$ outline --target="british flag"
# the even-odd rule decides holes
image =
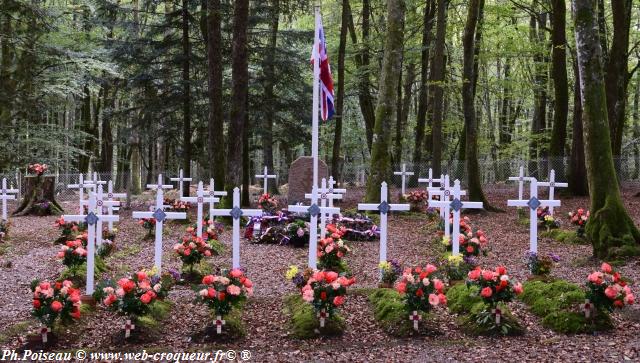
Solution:
[[[334,97],[333,82],[327,52],[324,30],[323,28],[321,19],[319,19],[318,30],[319,34],[318,45],[318,54],[320,61],[320,101],[321,117],[323,121],[330,119],[334,113]],[[312,51],[312,65],[315,58]]]

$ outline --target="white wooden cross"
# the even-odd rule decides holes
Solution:
[[[197,228],[196,233],[197,237],[201,238],[203,234],[203,221],[204,217],[203,212],[203,205],[206,203],[215,204],[213,203],[219,202],[219,198],[215,197],[205,197],[205,192],[203,187],[203,183],[201,180],[198,184],[197,195],[196,197],[181,197],[180,200],[191,203],[197,203]]]
[[[497,307],[491,310],[492,314],[494,314],[495,318],[496,325],[500,325],[501,318],[502,314],[502,312],[500,308]]]
[[[559,206],[562,204],[557,200],[538,200],[538,184],[536,178],[531,178],[530,183],[530,200],[525,200],[521,199],[515,200],[507,200],[507,206],[524,207],[528,207],[530,210],[530,251],[537,253],[537,236],[538,232],[537,211],[537,207],[554,206]]]
[[[240,218],[243,216],[262,216],[262,209],[241,209],[240,204],[240,190],[237,186],[233,191],[233,202],[232,209],[217,209],[212,211],[214,216],[231,216],[233,220],[232,247],[232,269],[240,268]]]
[[[268,179],[276,179],[276,175],[274,174],[268,174],[268,170],[267,166],[264,166],[264,170],[263,174],[257,174],[254,176],[258,179],[263,179],[263,194],[267,194],[268,192]]]
[[[6,178],[2,178],[2,189],[0,195],[0,199],[2,203],[2,220],[6,221],[8,220],[7,211],[7,206],[8,200],[15,200],[16,198],[17,197],[11,194],[16,194],[20,191],[17,189],[8,189],[7,186]]]
[[[325,327],[325,322],[328,317],[328,315],[325,309],[321,309],[320,312],[317,313],[317,317],[319,318],[320,327],[323,328]]]
[[[98,188],[96,192],[96,201],[95,210],[88,209],[88,211],[93,211],[94,213],[101,214],[104,212],[102,207],[106,207],[110,209],[121,204],[119,201],[105,200],[106,194],[103,193],[103,186],[98,184]],[[99,247],[102,245],[102,219],[97,220],[96,233],[96,246]],[[114,221],[119,221],[119,217],[116,215],[114,219],[109,219],[108,223],[112,225]],[[88,208],[90,208],[89,204],[89,200],[84,200],[81,205],[87,205]],[[113,212],[108,212],[108,216],[114,217]]]
[[[380,212],[380,252],[379,261],[383,262],[387,260],[387,238],[388,230],[387,226],[388,214],[391,211],[410,211],[410,204],[392,204],[388,203],[388,187],[386,182],[382,182],[381,187],[381,200],[379,204],[373,203],[372,204],[362,203],[358,203],[358,210],[376,211],[376,210]]]
[[[92,176],[91,173],[88,173],[89,178],[88,182],[98,185],[103,185],[107,184],[107,182],[99,180],[99,177],[97,172],[94,172]]]
[[[328,206],[333,208],[333,199],[342,199],[342,194],[331,193],[327,187],[327,182],[325,178],[323,178],[321,183],[321,187],[319,190],[320,207],[324,208]],[[321,212],[320,223],[321,238],[325,238],[326,234],[326,223],[328,215],[326,212]],[[304,195],[306,199],[312,199],[312,193],[308,193]],[[340,208],[336,207],[339,212],[332,212],[331,215],[335,213],[340,213]]]
[[[428,207],[432,208],[436,208],[432,203],[433,201],[444,200],[445,194],[445,185],[444,181],[449,179],[447,177],[445,180],[445,176],[441,174],[440,179],[440,187],[427,187],[428,199]],[[444,208],[439,208],[440,219],[445,220]],[[434,199],[435,195],[439,197],[438,199]]]
[[[110,179],[107,184],[108,186],[107,193],[106,197],[107,201],[114,201],[114,199],[124,198],[128,197],[126,193],[114,193],[113,190],[113,183]],[[108,215],[113,215],[114,211],[120,209],[109,204],[107,207]],[[108,224],[108,228],[109,232],[113,232],[113,222],[109,220]]]
[[[460,188],[460,180],[455,180],[451,195],[453,196],[453,201],[449,202],[447,199],[447,202],[453,211],[453,223],[452,230],[453,228],[452,239],[452,255],[459,255],[459,247],[460,225],[460,213],[461,209],[483,209],[483,202],[475,202],[461,201],[460,199],[463,194]]]
[[[584,304],[581,305],[581,308],[584,313],[585,317],[585,318],[589,319],[591,314],[591,310],[593,309],[593,305],[590,301],[589,299],[586,299]]]
[[[434,200],[429,200],[429,207],[435,207],[439,208],[444,222],[444,236],[448,238],[450,237],[450,217],[449,219],[451,208],[451,199],[450,199],[453,195],[453,188],[449,184],[449,176],[445,174],[443,183],[439,193],[436,194],[440,195],[440,201]],[[463,196],[466,195],[466,191],[462,190],[458,190],[459,196]],[[430,188],[427,190],[438,190],[435,188]]]
[[[48,341],[48,333],[52,332],[50,327],[42,327],[40,330],[41,340],[42,338],[42,343],[46,344]]]
[[[132,320],[126,320],[125,325],[125,338],[129,338],[131,333],[131,331],[135,329],[135,325],[130,321]]]
[[[210,182],[208,190],[209,198],[213,198],[221,196],[226,196],[229,194],[225,191],[216,191],[215,188],[215,183],[213,178],[210,178]],[[219,198],[217,198],[209,202],[209,222],[213,224],[214,217],[212,213],[212,212],[215,208],[215,203],[219,202]]]
[[[310,219],[310,225],[309,229],[310,233],[309,244],[309,248],[308,267],[312,269],[317,269],[317,252],[318,232],[317,234],[318,226],[318,215],[322,213],[339,213],[341,209],[333,207],[326,207],[318,206],[319,195],[317,186],[313,186],[311,196],[311,206],[299,205],[289,205],[288,210],[293,212],[302,213],[309,213]]]
[[[548,196],[549,201],[554,199],[554,189],[557,188],[563,188],[568,187],[568,183],[564,183],[556,182],[555,179],[555,171],[553,168],[550,172],[550,177],[548,182],[538,182],[538,186],[545,187],[549,187]],[[553,206],[549,206],[549,212],[552,217],[554,213],[554,211]]]
[[[419,311],[413,311],[409,318],[409,320],[413,322],[413,327],[415,331],[418,331],[419,329],[418,325],[420,320],[422,320],[422,316],[417,312]]]
[[[170,178],[170,181],[177,181],[179,186],[179,195],[180,197],[184,196],[183,191],[183,182],[187,181],[190,182],[192,181],[192,178],[185,178],[183,175],[183,169],[179,169],[179,176],[176,178]],[[187,191],[187,196],[189,196],[189,188]]]
[[[84,176],[81,172],[79,175],[79,180],[77,184],[71,184],[67,185],[67,188],[74,189],[78,189],[79,199],[79,215],[83,215],[84,211],[83,207],[86,203],[84,200],[84,189],[94,189],[96,185],[93,181],[89,180],[85,181]]]
[[[518,183],[518,199],[521,200],[523,199],[523,190],[524,182],[526,181],[530,181],[534,178],[530,177],[525,177],[524,174],[524,167],[520,165],[519,171],[519,175],[516,177],[509,177],[508,180],[513,181],[517,181]]]
[[[412,172],[407,172],[406,169],[406,164],[402,163],[402,170],[400,171],[394,172],[394,175],[401,175],[401,187],[402,195],[406,194],[405,193],[406,181],[406,176],[411,176],[415,174]]]
[[[217,315],[214,323],[216,326],[216,332],[217,334],[221,334],[222,332],[222,326],[226,324],[226,321],[222,319],[223,318],[219,315]]]
[[[153,184],[147,185],[147,188],[157,190],[156,195],[156,203],[153,211],[147,212],[135,211],[132,213],[132,217],[137,219],[146,218],[155,218],[156,222],[155,227],[155,248],[154,265],[157,269],[159,273],[161,273],[162,253],[162,249],[163,241],[162,243],[163,224],[166,219],[186,219],[186,212],[165,212],[163,203],[164,199],[163,190],[174,188],[170,185],[162,185],[162,175],[158,175],[158,184]]]
[[[428,178],[418,178],[418,183],[428,183],[427,189],[428,188],[434,187],[433,186],[434,181],[435,183],[442,184],[443,180],[443,178],[441,174],[441,178],[433,178],[433,173],[432,168],[429,168]]]
[[[92,295],[94,291],[94,277],[95,263],[96,237],[98,233],[101,239],[102,231],[100,230],[96,230],[98,225],[103,221],[118,221],[119,217],[115,216],[103,215],[101,212],[95,213],[97,206],[97,194],[93,192],[89,192],[88,214],[86,216],[82,214],[76,215],[64,215],[62,216],[65,221],[86,222],[87,226],[87,248],[86,295]],[[101,186],[97,189],[101,191]]]
[[[335,194],[346,194],[347,190],[344,188],[334,188],[334,187],[337,183],[338,182],[333,179],[333,176],[330,176],[328,182],[327,180],[328,189],[328,193]],[[329,207],[333,207],[333,199],[329,199]]]

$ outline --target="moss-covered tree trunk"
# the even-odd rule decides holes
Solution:
[[[32,175],[25,177],[24,181],[25,193],[19,207],[13,212],[12,216],[37,215],[59,215],[64,212],[62,208],[55,199],[55,176],[38,176]]]
[[[476,42],[476,31],[482,7],[484,0],[470,0],[468,7],[468,14],[463,37],[463,80],[462,93],[464,121],[464,135],[466,166],[469,195],[470,200],[483,202],[486,210],[495,210],[495,208],[491,207],[482,189],[478,159],[477,120],[476,118],[474,81],[476,78],[474,65]]]
[[[382,70],[379,87],[379,95],[375,115],[375,123],[373,140],[370,173],[367,183],[366,199],[371,202],[380,200],[380,185],[383,181],[390,182],[390,154],[389,147],[391,139],[391,127],[396,107],[395,102],[401,64],[404,32],[404,22],[405,4],[404,0],[388,0],[387,5],[387,27]]]
[[[592,243],[594,255],[601,258],[610,258],[639,252],[640,233],[629,216],[623,205],[618,183],[612,181],[616,176],[612,152],[602,62],[602,54],[596,18],[596,2],[592,0],[574,0],[575,26],[575,34],[582,102],[585,151],[591,203],[591,217],[586,228],[587,237]]]

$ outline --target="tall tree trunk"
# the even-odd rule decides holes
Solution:
[[[277,101],[274,96],[274,89],[276,77],[274,53],[277,47],[277,40],[278,34],[280,9],[279,0],[271,0],[270,19],[270,27],[268,48],[271,50],[266,52],[264,70],[265,77],[264,96],[264,102],[266,110],[263,114],[264,120],[264,126],[261,133],[264,165],[271,171],[274,171],[273,148],[273,118],[277,112],[276,107]],[[269,183],[268,191],[271,195],[278,193],[277,178],[273,183]]]
[[[111,120],[115,105],[115,100],[117,92],[117,87],[108,82],[106,86],[103,89],[103,108],[106,112],[103,114],[102,121],[102,132],[101,161],[101,171],[111,173],[113,166],[113,134],[111,124]]]
[[[575,16],[575,33],[583,110],[583,121],[587,167],[591,205],[591,216],[586,228],[586,236],[592,243],[594,256],[601,258],[612,258],[616,256],[636,254],[640,253],[640,233],[625,209],[622,201],[618,183],[610,181],[616,174],[613,159],[607,111],[607,98],[605,88],[602,63],[602,54],[596,20],[595,0],[574,0],[573,4]]]
[[[183,58],[182,71],[183,93],[183,151],[182,166],[185,177],[190,177],[191,173],[191,153],[192,147],[191,140],[192,136],[191,123],[191,110],[190,63],[191,51],[189,33],[189,12],[188,8],[189,0],[182,0],[182,54]],[[183,182],[183,190],[189,195],[189,182]]]
[[[483,202],[486,210],[494,210],[486,198],[482,189],[478,159],[477,121],[476,118],[474,80],[477,79],[474,68],[476,47],[476,35],[480,14],[485,0],[470,0],[468,6],[468,13],[463,36],[463,80],[462,91],[466,146],[465,149],[466,167],[469,195],[470,200]]]
[[[629,38],[632,7],[632,0],[618,0],[616,1],[611,1],[613,20],[613,36],[607,66],[606,64],[605,83],[607,107],[608,117],[611,134],[612,151],[615,158],[621,156],[622,136],[624,132],[624,127],[627,97],[627,87],[629,79],[628,65],[629,57]]]
[[[567,69],[566,58],[566,5],[565,0],[552,0],[553,27],[552,36],[552,75],[554,87],[554,112],[553,125],[549,152],[551,157],[561,159],[565,156],[566,132],[569,97],[568,92]],[[555,164],[556,175],[562,179],[564,178],[564,161]]]
[[[210,164],[210,172],[212,176],[218,183],[218,185],[225,185],[225,171],[224,116],[222,88],[223,78],[222,40],[221,31],[221,7],[220,0],[208,0],[207,33],[208,83],[209,109],[208,128],[208,157]]]
[[[93,139],[94,132],[91,115],[91,96],[89,88],[85,84],[84,91],[84,95],[82,99],[81,118],[82,131],[88,134],[90,136],[85,137],[85,141],[83,147],[84,155],[79,156],[78,170],[82,173],[88,173],[90,161],[93,154],[93,148],[97,140]]]
[[[348,21],[350,12],[348,0],[342,0],[342,6],[341,25],[339,41],[338,60],[338,87],[336,105],[335,130],[331,166],[331,173],[336,179],[341,180],[339,173],[340,169],[341,156],[340,156],[344,115],[345,79],[344,81],[345,67],[345,57],[348,27]]]
[[[568,182],[570,191],[573,195],[582,196],[588,195],[588,183],[585,156],[584,139],[583,134],[582,103],[580,93],[579,71],[576,58],[573,63],[574,77],[575,80],[574,89],[573,126],[572,124],[572,145],[570,159],[570,169]]]
[[[431,123],[432,127],[432,166],[434,175],[441,175],[442,149],[442,126],[444,115],[443,111],[445,63],[445,45],[447,14],[448,0],[438,0],[437,21],[435,42],[431,66],[430,75],[429,98],[430,98],[428,114],[432,117]]]
[[[0,14],[0,33],[7,35],[1,39],[0,76],[0,127],[4,128],[8,128],[12,119],[13,109],[13,102],[16,82],[12,77],[11,69],[14,63],[15,49],[10,40],[8,35],[12,34],[12,22],[13,16],[9,13],[4,14]],[[3,7],[9,8],[10,4],[9,0],[2,1]],[[5,165],[0,165],[4,169]]]
[[[539,179],[547,176],[544,172],[538,173],[538,166],[536,162],[537,158],[544,158],[546,155],[545,147],[542,139],[546,124],[547,94],[548,78],[547,74],[546,49],[546,37],[545,32],[547,13],[539,13],[530,17],[530,40],[535,47],[533,59],[534,61],[534,104],[531,128],[530,155],[530,162],[529,171],[532,176],[536,176]],[[537,0],[533,2],[537,9],[539,6]]]
[[[390,160],[389,149],[392,119],[395,114],[395,96],[401,64],[404,33],[404,24],[405,4],[404,0],[387,0],[387,21],[383,62],[379,85],[379,94],[376,109],[376,114],[370,170],[370,174],[367,183],[366,199],[371,202],[380,201],[380,183],[390,180]]]
[[[634,105],[632,117],[633,121],[633,130],[634,148],[633,146],[634,154],[635,166],[633,178],[636,179],[640,176],[640,117],[640,78],[636,82],[636,88],[634,92]]]
[[[371,11],[370,8],[370,0],[362,0],[362,29],[363,41],[359,46],[349,1],[345,0],[342,5],[347,7],[349,32],[352,42],[359,50],[355,57],[355,61],[358,72],[358,93],[359,103],[365,126],[365,132],[369,153],[371,151],[373,136],[373,130],[375,122],[375,114],[372,95],[370,90],[369,67],[370,63],[368,46],[369,42],[369,33],[370,25],[369,20]]]
[[[234,188],[241,185],[242,174],[243,136],[245,125],[245,117],[247,101],[248,76],[247,26],[248,28],[249,6],[249,0],[237,0],[234,5],[233,24],[232,59],[232,90],[231,115],[228,139],[226,191],[231,195]]]
[[[422,47],[421,50],[421,67],[420,86],[418,100],[418,105],[416,125],[414,150],[413,159],[414,167],[420,167],[423,161],[423,146],[425,135],[428,98],[429,67],[430,47],[432,35],[431,36],[435,14],[435,10],[434,1],[427,1],[425,7],[423,17]],[[430,139],[429,144],[432,143]]]
[[[242,184],[241,205],[244,207],[248,207],[250,204],[250,182],[253,175],[251,168],[250,158],[249,153],[250,147],[249,142],[250,144],[249,131],[250,127],[249,118],[249,113],[245,111],[245,118],[244,122],[245,126],[243,132],[242,139],[243,137],[242,146],[243,150],[242,157]],[[248,88],[247,90],[247,94],[245,98],[247,101],[246,107],[248,108]]]
[[[404,78],[404,83],[400,90],[401,82],[398,82],[399,91],[398,92],[398,105],[396,129],[395,131],[394,150],[395,160],[399,163],[403,161],[403,142],[406,131],[406,127],[411,106],[412,92],[412,87],[415,80],[415,63],[408,63],[406,67],[407,72]]]

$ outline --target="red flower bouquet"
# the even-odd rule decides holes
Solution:
[[[71,268],[72,267],[78,266],[86,262],[87,256],[87,251],[85,247],[86,246],[81,239],[75,239],[77,240],[67,241],[66,244],[62,245],[59,252],[57,254],[57,258],[62,259],[62,263],[66,266]]]
[[[485,304],[495,309],[500,302],[509,302],[517,295],[522,293],[523,289],[520,283],[513,284],[504,266],[498,266],[495,271],[489,270],[484,270],[478,267],[468,273],[467,285],[477,286],[479,295],[483,300]]]
[[[602,312],[606,311],[611,312],[616,308],[622,308],[628,305],[632,305],[635,301],[634,296],[630,288],[619,272],[616,272],[608,263],[603,263],[601,267],[601,271],[597,271],[592,273],[588,276],[586,298],[593,304],[597,311]]]
[[[330,234],[330,236],[320,240],[318,244],[318,266],[322,269],[338,272],[345,272],[347,269],[346,265],[342,259],[351,251],[349,247],[342,239],[344,231],[331,224],[327,226],[327,230]]]
[[[86,224],[82,223],[72,222],[66,222],[62,216],[56,220],[54,225],[60,230],[61,234],[60,238],[55,243],[63,243],[66,241],[73,239],[80,233],[86,231]]]
[[[143,218],[138,221],[138,224],[142,226],[143,228],[147,230],[147,234],[144,238],[151,238],[155,236],[155,231],[156,219],[154,218]]]
[[[58,318],[64,323],[80,318],[81,295],[79,290],[73,287],[73,282],[66,280],[59,282],[52,282],[44,281],[40,282],[36,280],[31,283],[31,290],[33,293],[33,306],[32,315],[38,319],[41,323],[47,327],[51,327]]]
[[[271,215],[275,214],[276,211],[278,207],[278,203],[276,198],[267,193],[266,194],[262,194],[258,200],[258,208],[262,209],[266,214]]]
[[[415,211],[418,212],[422,211],[425,205],[428,198],[428,193],[424,190],[419,190],[417,191],[412,191],[405,195],[405,198],[410,205],[411,211]]]
[[[429,312],[431,308],[440,305],[446,305],[447,301],[444,291],[445,284],[440,280],[432,276],[438,269],[433,265],[429,264],[423,267],[408,268],[404,270],[401,279],[396,285],[397,291],[402,294],[405,302],[405,306],[408,312]]]
[[[348,278],[340,275],[333,271],[315,271],[307,280],[301,289],[302,297],[304,301],[312,304],[320,320],[320,326],[324,327],[325,319],[332,317],[335,313],[336,309],[345,303],[346,288],[355,283],[355,278]]]
[[[185,266],[189,266],[191,273],[193,271],[194,266],[200,263],[203,258],[212,256],[214,252],[209,244],[202,239],[192,234],[183,235],[181,242],[175,244],[173,248],[180,258]]]
[[[585,228],[587,223],[590,216],[590,212],[580,208],[576,211],[568,212],[568,215],[572,224],[578,227],[576,233],[578,237],[583,238],[585,234]]]
[[[28,171],[30,174],[34,174],[38,176],[40,176],[44,174],[48,169],[48,165],[46,164],[34,163],[36,164],[30,164],[28,167]]]
[[[151,272],[140,271],[130,277],[119,279],[115,284],[111,281],[106,282],[96,289],[94,297],[97,301],[101,301],[104,306],[112,310],[131,318],[136,319],[149,313],[151,305],[159,299],[166,297],[170,285],[165,278]]]
[[[220,275],[207,275],[203,277],[202,284],[194,288],[197,293],[196,302],[204,304],[218,316],[223,316],[227,314],[236,306],[253,294],[253,285],[251,280],[247,278],[243,272],[239,269],[235,269],[224,272]]]

